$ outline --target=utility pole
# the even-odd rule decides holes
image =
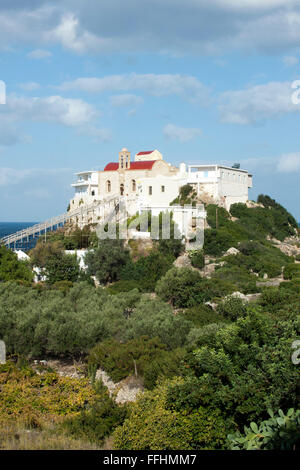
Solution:
[[[217,231],[219,227],[218,218],[218,206],[216,209],[216,229]]]

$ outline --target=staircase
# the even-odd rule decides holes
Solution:
[[[84,219],[88,217],[92,214],[101,206],[103,207],[104,215],[106,215],[107,209],[111,212],[111,202],[116,207],[119,203],[119,197],[115,196],[101,200],[95,200],[92,204],[80,206],[76,209],[50,219],[4,237],[0,240],[0,244],[4,245],[8,248],[15,250],[24,246],[28,246],[34,242],[38,238],[42,236],[47,237],[47,232],[54,231],[63,226],[68,221],[74,219],[80,224],[84,222]]]

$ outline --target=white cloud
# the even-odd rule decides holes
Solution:
[[[41,49],[36,49],[27,54],[27,57],[31,59],[35,59],[38,60],[48,58],[52,56],[52,53],[49,51]]]
[[[281,156],[278,162],[277,169],[279,172],[288,173],[292,173],[300,171],[300,154],[299,152],[297,153],[285,154]]]
[[[185,128],[176,126],[172,124],[168,124],[164,127],[163,132],[165,137],[172,140],[176,140],[182,142],[187,142],[195,138],[202,136],[202,132],[200,129],[196,128]]]
[[[92,121],[96,117],[97,112],[93,106],[80,99],[71,99],[58,96],[52,96],[43,98],[35,97],[31,98],[21,97],[13,94],[7,97],[7,105],[0,108],[0,119],[3,117],[10,121],[19,121],[26,120],[34,121],[55,122],[67,126],[74,127],[83,125]]]
[[[78,129],[77,132],[80,135],[87,135],[91,137],[92,137],[93,141],[96,142],[107,142],[111,140],[112,138],[112,134],[110,130],[108,129],[104,129],[98,128],[92,125],[87,125],[89,126],[83,127]]]
[[[17,184],[25,178],[31,175],[32,170],[28,169],[23,169],[21,170],[9,168],[0,168],[0,186],[7,186],[13,184],[13,185]]]
[[[23,83],[19,84],[19,87],[24,90],[27,91],[34,91],[40,88],[40,84],[39,84],[35,82],[25,82],[27,83]]]
[[[1,116],[0,119],[0,145],[9,146],[19,143],[26,143],[30,141],[30,137],[24,134],[20,131],[13,125],[12,124],[1,119]]]
[[[143,103],[144,101],[142,97],[131,94],[123,94],[119,95],[115,95],[110,97],[110,102],[112,106],[120,107],[125,106],[137,106]]]
[[[254,9],[271,9],[275,8],[289,5],[290,6],[297,4],[297,0],[243,0],[243,2],[238,2],[235,0],[211,0],[211,2],[217,5],[225,6],[231,9],[237,10]]]
[[[300,107],[292,103],[292,90],[290,82],[269,82],[269,83],[252,87],[242,90],[232,91],[228,91],[221,94],[219,100],[219,109],[222,121],[227,123],[244,124],[252,124],[270,118],[277,117],[284,113],[299,112]]]
[[[37,187],[39,188],[30,189],[26,191],[24,191],[24,195],[32,198],[39,199],[50,199],[52,196],[49,190],[45,188]]]
[[[290,67],[294,66],[294,65],[298,64],[298,60],[297,57],[293,56],[284,56],[282,60],[285,66]]]
[[[81,30],[79,20],[73,13],[69,13],[63,16],[59,24],[51,31],[47,32],[47,40],[60,42],[65,48],[72,50],[77,53],[83,53],[89,51],[100,51],[104,50],[108,43],[105,39],[98,37],[86,30]]]
[[[46,169],[36,168],[30,168],[20,169],[4,167],[0,167],[0,186],[7,186],[16,185],[25,180],[30,180],[30,182],[34,181],[34,182],[38,181],[42,179],[46,181],[50,178],[55,178],[58,176],[66,174],[72,174],[72,170],[67,168]],[[27,191],[27,192],[36,190],[33,188],[31,183]]]
[[[212,54],[230,48],[243,49],[248,48],[280,54],[300,46],[300,0],[245,0],[239,2],[235,0],[173,0],[131,0],[127,2],[123,0],[84,0],[63,0],[52,2],[45,0],[2,0],[0,7],[0,47],[8,47],[18,44],[38,44],[40,48],[59,43],[65,48],[76,53],[101,53],[109,51],[118,51],[121,44],[123,51],[145,51],[167,53],[177,56],[187,51],[191,52]]]
[[[99,115],[98,111],[95,107],[80,99],[75,99],[65,98],[59,95],[46,97],[30,97],[19,96],[12,94],[7,97],[7,105],[0,107],[0,144],[5,145],[11,145],[20,141],[28,141],[28,137],[23,135],[17,128],[18,124],[24,122],[45,122],[58,124],[76,129],[81,134],[88,135],[96,139],[105,141],[109,139],[109,130],[100,129],[95,126],[96,119]]]
[[[131,73],[133,74],[116,75],[112,75],[100,78],[95,77],[87,78],[83,77],[72,81],[62,83],[59,89],[63,91],[70,91],[75,90],[93,93],[101,93],[109,91],[121,91],[140,90],[153,96],[159,97],[171,95],[176,95],[196,102],[208,103],[209,99],[209,90],[196,78],[192,76],[176,74],[141,74]]]

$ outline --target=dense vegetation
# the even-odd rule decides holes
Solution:
[[[17,280],[21,279],[25,281],[32,282],[33,278],[33,274],[27,262],[18,260],[17,254],[16,254],[10,250],[7,250],[4,246],[0,246],[0,282],[13,280]]]
[[[126,244],[119,240],[95,240],[89,231],[86,260],[87,272],[80,271],[76,257],[64,254],[65,247],[71,248],[72,232],[53,234],[47,243],[41,241],[31,253],[32,264],[41,268],[46,280],[33,286],[31,268],[10,251],[0,246],[0,337],[5,341],[8,354],[14,362],[0,367],[0,383],[4,401],[0,405],[0,425],[19,422],[23,428],[36,427],[41,430],[52,420],[55,434],[74,441],[74,448],[87,439],[91,445],[101,446],[108,436],[112,436],[115,449],[188,449],[299,449],[299,402],[300,386],[299,367],[291,361],[292,344],[300,338],[300,265],[295,257],[284,254],[271,240],[297,236],[295,220],[283,207],[267,196],[258,196],[259,204],[250,208],[243,204],[232,205],[230,212],[211,204],[206,206],[209,228],[205,231],[204,249],[190,252],[188,258],[192,267],[175,267],[173,263],[183,250],[182,241],[174,237],[175,227],[173,223],[170,240],[155,240],[144,249],[135,240]],[[103,369],[115,383],[131,377],[138,379],[145,390],[135,402],[126,406],[118,405],[95,375],[97,368]],[[24,361],[47,358],[81,358],[85,363],[85,379],[76,380],[59,376],[45,367],[38,376]],[[196,203],[196,198],[190,187],[183,187],[177,203]],[[249,302],[231,294],[236,291],[257,295]],[[78,230],[76,248],[82,247],[83,232]],[[274,286],[266,286],[266,278],[278,278]],[[214,265],[208,276],[203,273],[210,263]],[[239,250],[233,254],[225,253],[232,246]],[[96,288],[90,276],[95,277],[101,285]]]
[[[263,207],[258,206],[249,208],[246,204],[239,203],[231,205],[230,214],[224,209],[212,204],[206,206],[207,214],[207,221],[210,227],[205,230],[205,237],[204,250],[206,254],[219,256],[231,247],[238,247],[240,242],[249,241],[256,241],[263,242],[265,246],[270,245],[265,238],[270,237],[282,241],[285,237],[294,236],[298,226],[292,215],[288,213],[285,209],[273,200],[266,196],[260,195],[258,201]],[[231,220],[233,218],[238,220]]]
[[[88,449],[93,448],[91,442],[101,446],[105,440],[118,425],[122,424],[126,416],[126,406],[117,406],[109,396],[107,391],[99,382],[93,387],[88,379],[77,379],[66,377],[61,377],[54,371],[46,367],[41,366],[38,374],[25,361],[18,363],[8,362],[4,365],[0,365],[0,381],[1,391],[0,414],[0,449],[6,448],[13,449],[46,449],[78,449]],[[29,434],[24,437],[24,431]]]

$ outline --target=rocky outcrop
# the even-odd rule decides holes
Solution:
[[[180,268],[192,268],[192,267],[189,255],[187,252],[177,258],[173,263],[175,267]]]
[[[285,254],[289,256],[295,256],[300,255],[300,240],[298,236],[289,237],[287,238],[283,241],[278,240],[269,236],[268,235],[267,239]]]
[[[144,389],[140,379],[134,376],[130,376],[123,380],[117,383],[114,383],[105,371],[101,369],[97,369],[95,379],[98,380],[102,380],[103,383],[107,388],[111,397],[115,399],[116,403],[122,404],[123,403],[135,401],[139,393],[143,392]]]
[[[240,253],[240,252],[237,248],[233,247],[229,248],[226,252],[225,255],[236,255]]]
[[[261,293],[248,294],[244,294],[238,291],[234,292],[232,294],[225,297],[225,300],[227,300],[231,298],[238,298],[245,302],[252,302],[258,300],[261,295]]]
[[[246,204],[247,207],[250,208],[255,208],[259,207],[264,208],[264,205],[262,203],[258,203],[253,201],[247,201]]]

